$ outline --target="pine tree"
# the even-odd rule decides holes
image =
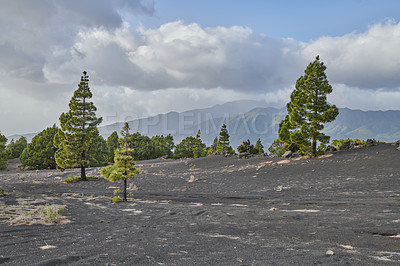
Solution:
[[[102,121],[102,118],[97,118],[95,114],[97,109],[93,103],[94,102],[88,101],[93,97],[88,84],[89,80],[85,70],[78,87],[69,103],[69,113],[61,113],[60,120],[61,130],[59,130],[54,139],[54,145],[60,149],[56,151],[55,157],[58,169],[62,171],[70,167],[79,167],[81,170],[81,180],[86,181],[86,175],[85,168],[89,166],[95,155],[99,138],[97,127]]]
[[[2,170],[7,169],[8,165],[8,155],[6,151],[6,147],[7,139],[4,135],[0,134],[0,170]]]
[[[107,141],[97,132],[96,136],[95,134],[95,139],[93,151],[93,157],[92,155],[89,161],[89,166],[92,167],[96,167],[103,166],[107,165],[108,161],[108,152]]]
[[[287,105],[288,115],[281,122],[279,126],[279,141],[283,142],[285,148],[303,154],[311,153],[315,156],[317,153],[317,144],[318,140],[323,145],[329,142],[330,137],[322,133],[324,127],[324,123],[330,122],[334,120],[338,114],[338,108],[334,105],[330,106],[327,102],[327,95],[332,92],[332,87],[330,86],[325,73],[326,67],[323,62],[320,62],[318,55],[315,61],[308,65],[305,71],[305,75],[300,77],[297,81],[295,88],[291,95],[291,100]]]
[[[114,131],[107,139],[108,160],[108,162],[113,163],[114,163],[114,157],[115,151],[118,147],[118,135],[116,131]]]
[[[14,142],[14,139],[12,139],[9,145],[8,144],[6,149],[8,154],[8,159],[12,159],[19,158],[22,153],[27,146],[27,141],[26,137],[22,136],[18,139],[18,140]]]
[[[175,146],[173,141],[173,137],[170,133],[166,136],[162,136],[164,135],[159,136],[157,135],[152,137],[151,140],[153,151],[151,155],[151,158],[159,158],[163,156],[168,156],[168,158],[172,157],[173,153],[172,151]]]
[[[206,146],[202,141],[200,137],[200,129],[199,129],[197,134],[196,137],[193,149],[193,154],[194,158],[198,158],[203,157],[206,155],[205,152]]]
[[[178,159],[181,158],[194,158],[194,154],[193,149],[195,145],[196,141],[196,138],[192,136],[189,136],[184,139],[177,145],[175,150],[174,153],[174,158]]]
[[[126,122],[124,127],[121,132],[122,138],[119,139],[120,143],[120,148],[116,149],[114,158],[115,162],[113,165],[108,166],[101,169],[101,172],[108,181],[114,182],[120,180],[124,180],[124,201],[127,201],[127,178],[133,178],[137,173],[138,175],[140,170],[135,167],[135,162],[132,156],[133,150],[129,148],[128,143],[130,134],[129,131],[129,126],[127,122]]]
[[[232,150],[232,149],[229,144],[229,136],[226,124],[223,124],[221,128],[217,145],[217,152],[231,152]]]
[[[237,147],[238,152],[241,153],[259,154],[259,151],[257,147],[256,147],[252,144],[251,143],[249,139],[246,140],[248,141],[243,141],[243,143]]]
[[[55,124],[53,126],[46,129],[36,135],[24,150],[20,157],[19,157],[24,168],[27,167],[30,169],[56,169],[55,153],[57,149],[53,144],[54,137],[57,133],[58,129]]]
[[[209,147],[208,154],[210,154],[216,152],[218,144],[218,137],[215,137],[214,141],[213,139],[213,144]]]
[[[263,146],[261,141],[260,138],[259,138],[256,143],[255,145],[255,149],[256,148],[258,152],[257,154],[264,154],[264,146]]]

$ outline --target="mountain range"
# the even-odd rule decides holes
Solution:
[[[195,136],[200,128],[202,140],[209,145],[213,142],[214,138],[219,135],[222,124],[226,124],[229,132],[231,145],[235,148],[248,138],[254,144],[259,137],[266,148],[278,137],[279,122],[286,116],[286,108],[280,108],[268,107],[265,102],[248,100],[241,101],[231,102],[202,109],[196,109],[183,112],[171,112],[150,117],[128,121],[132,132],[137,132],[148,136],[172,134],[176,144],[188,136]],[[393,142],[400,139],[400,111],[369,111],[353,110],[346,108],[339,108],[339,114],[335,121],[326,124],[324,132],[333,139],[352,138],[364,139],[373,138],[380,141]],[[120,122],[99,127],[100,134],[106,138],[114,131],[120,132],[125,122]],[[21,135],[7,136],[8,140],[18,139]],[[30,141],[36,133],[23,135]]]
[[[129,121],[132,132],[139,132],[144,135],[151,136],[172,134],[176,143],[178,143],[184,138],[188,136],[195,136],[200,128],[201,134],[201,139],[209,145],[212,143],[214,138],[219,135],[222,124],[226,124],[230,135],[230,143],[235,148],[245,140],[249,139],[254,144],[259,137],[266,148],[277,138],[278,134],[279,122],[286,116],[286,108],[281,108],[267,107],[264,102],[246,100],[226,103],[208,108],[192,110],[180,113],[176,112],[171,112],[151,117]],[[400,139],[400,111],[369,111],[353,110],[346,108],[340,108],[338,117],[332,122],[325,125],[324,133],[332,137],[331,139],[354,138],[363,139],[374,138],[381,141],[392,142]],[[104,126],[99,128],[100,134],[105,137],[109,135],[114,131],[119,132],[124,123],[115,123],[110,125]]]

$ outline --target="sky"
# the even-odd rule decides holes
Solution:
[[[246,1],[234,0],[147,0],[1,0],[0,8],[0,133],[6,135],[38,132],[58,122],[60,114],[68,111],[68,104],[84,70],[88,72],[94,102],[97,107],[97,115],[103,117],[104,125],[162,113],[202,108],[237,100],[248,99],[265,101],[269,106],[282,107],[289,101],[297,79],[303,74],[306,67],[318,55],[327,67],[326,73],[333,90],[327,100],[339,107],[366,110],[400,110],[400,11],[400,0],[323,0],[287,1],[259,0]]]

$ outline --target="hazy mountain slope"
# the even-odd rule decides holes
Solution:
[[[150,136],[171,134],[174,138],[175,144],[179,143],[182,139],[188,136],[195,136],[198,130],[201,129],[201,137],[209,146],[218,134],[223,123],[227,124],[230,136],[231,145],[235,148],[245,140],[249,139],[254,144],[259,137],[266,149],[277,137],[277,133],[279,126],[279,122],[283,119],[286,114],[286,108],[281,108],[265,107],[265,103],[256,101],[245,101],[240,101],[232,102],[203,109],[196,109],[180,113],[176,112],[170,112],[166,114],[160,114],[156,116],[130,121],[131,132],[139,132],[144,135]],[[354,139],[356,138],[363,139],[374,138],[378,140],[390,142],[397,141],[400,137],[400,111],[367,111],[353,110],[346,108],[339,109],[339,114],[334,122],[326,124],[324,132],[333,139],[350,138]],[[106,138],[115,130],[119,133],[124,123],[120,122],[105,126],[99,127],[100,134]],[[25,135],[30,142],[35,133]],[[22,135],[7,136],[10,141],[12,138],[17,139]]]
[[[230,119],[239,114],[243,114],[256,107],[266,107],[266,102],[247,100],[242,100],[213,106],[208,108],[191,110],[180,113],[174,112],[170,112],[166,114],[161,114],[151,117],[129,121],[131,132],[138,132],[145,135],[152,136],[161,134],[166,135],[170,134],[173,135],[175,140],[181,140],[183,137],[196,135],[199,125],[207,121],[211,121],[223,117]],[[119,133],[125,123],[121,122],[105,126],[99,127],[100,134],[104,137],[108,137],[113,131],[117,131]],[[218,133],[221,126],[221,124],[218,129]]]
[[[389,142],[393,142],[400,139],[400,111],[368,111],[352,110],[347,108],[339,109],[339,114],[335,121],[325,125],[324,132],[333,139],[349,138],[354,139],[356,138],[361,139],[375,138],[377,140]],[[279,127],[279,123],[284,117],[286,113],[286,108],[281,109],[271,108],[257,108],[247,113],[235,117],[229,121],[229,132],[231,136],[231,142],[236,148],[243,140],[250,139],[253,144],[259,137],[265,146],[269,146],[277,137],[277,132]]]

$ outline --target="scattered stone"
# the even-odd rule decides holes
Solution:
[[[290,160],[282,160],[278,162],[276,163],[278,164],[285,164],[290,163]]]
[[[199,180],[195,178],[194,175],[191,175],[188,181],[190,183],[192,183],[197,181]]]
[[[40,249],[45,250],[57,248],[56,246],[52,245],[45,245],[47,246],[43,246],[39,247]]]
[[[287,151],[281,156],[284,158],[290,158],[292,156],[292,152],[291,151]]]
[[[346,150],[350,149],[355,147],[354,146],[356,145],[356,142],[350,141],[346,141],[340,146],[339,150]]]
[[[331,250],[328,250],[325,254],[327,255],[325,256],[332,256],[336,254]]]

